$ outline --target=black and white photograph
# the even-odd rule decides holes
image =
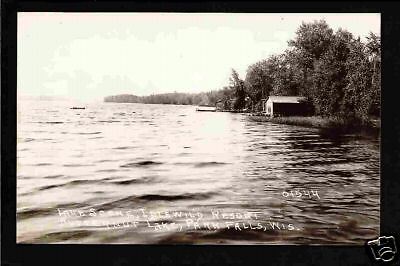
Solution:
[[[16,242],[20,244],[110,244],[269,245],[361,245],[380,236],[381,158],[381,13],[281,13],[97,12],[17,12],[17,95]]]

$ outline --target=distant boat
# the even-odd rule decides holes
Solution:
[[[85,107],[72,107],[69,109],[77,109],[82,110],[80,109],[85,109]]]
[[[196,111],[213,112],[216,112],[216,107],[212,106],[200,105],[196,108]]]

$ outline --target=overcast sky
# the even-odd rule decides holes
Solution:
[[[287,41],[293,38],[297,29],[302,21],[309,22],[323,18],[335,30],[341,27],[363,38],[371,31],[380,35],[380,14],[240,14],[218,13],[27,13],[18,13],[18,93],[26,95],[52,95],[75,98],[81,100],[101,100],[104,96],[125,93],[140,95],[169,92],[198,92],[219,89],[228,84],[231,68],[237,69],[243,79],[249,65],[270,55],[282,52],[287,48]]]

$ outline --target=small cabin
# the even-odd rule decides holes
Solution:
[[[263,111],[266,115],[273,116],[294,116],[296,115],[301,116],[309,114],[309,109],[305,97],[295,96],[269,96],[268,99],[263,99]]]

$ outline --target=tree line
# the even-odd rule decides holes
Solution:
[[[380,116],[381,74],[381,44],[380,37],[371,32],[364,42],[346,30],[338,29],[335,33],[323,19],[309,23],[302,23],[297,30],[293,40],[289,40],[287,49],[282,54],[274,55],[250,65],[247,70],[245,78],[241,79],[236,71],[232,68],[232,74],[228,85],[219,90],[196,94],[180,93],[171,93],[146,96],[121,95],[106,97],[105,101],[155,103],[173,104],[214,105],[218,102],[222,104],[223,108],[230,110],[237,110],[250,109],[254,111],[262,110],[262,100],[270,95],[293,96],[304,96],[313,108],[315,115],[346,118],[366,121],[370,118]]]
[[[206,105],[215,106],[215,104],[221,96],[220,91],[208,91],[210,92],[192,93],[180,93],[176,92],[172,93],[157,94],[153,94],[148,96],[139,96],[128,94],[124,94],[104,97],[104,102],[132,103],[158,104],[164,104],[187,105]]]

